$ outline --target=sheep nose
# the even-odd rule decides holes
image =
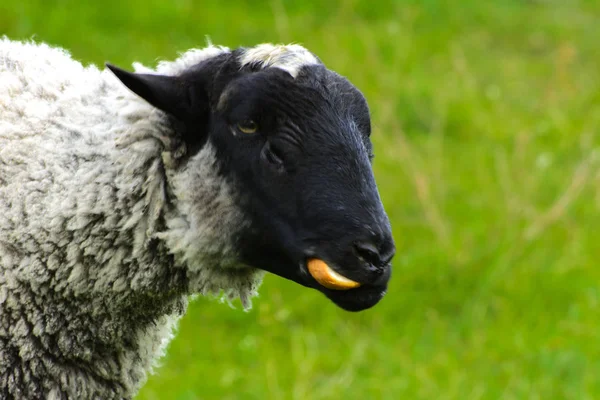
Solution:
[[[361,258],[368,264],[378,269],[383,269],[389,264],[395,253],[395,248],[391,239],[388,239],[384,241],[379,241],[379,246],[376,241],[359,241],[354,244],[354,249],[357,255]]]

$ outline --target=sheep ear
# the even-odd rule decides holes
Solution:
[[[187,93],[188,88],[184,81],[174,76],[134,73],[126,71],[106,62],[106,67],[112,71],[116,76],[126,87],[155,107],[181,119],[185,119],[191,109],[190,98]]]

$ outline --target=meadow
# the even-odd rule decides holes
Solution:
[[[246,312],[211,299],[198,298],[190,307],[160,369],[149,380],[137,399],[415,399],[600,399],[600,2],[590,0],[494,0],[319,1],[315,0],[232,1],[152,0],[141,1],[4,0],[0,1],[0,34],[16,39],[34,38],[67,48],[80,61],[100,65],[106,61],[128,68],[134,60],[152,66],[160,59],[171,59],[188,48],[205,46],[207,35],[213,43],[232,47],[267,42],[296,42],[311,49],[331,68],[348,77],[366,95],[372,111],[376,178],[391,221],[398,249],[389,293],[376,308],[357,314],[340,311],[322,295],[274,276],[267,276],[251,311]]]

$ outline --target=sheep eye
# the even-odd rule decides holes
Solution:
[[[241,132],[245,134],[252,134],[256,132],[258,128],[258,126],[255,121],[251,120],[247,120],[237,124],[237,129]]]

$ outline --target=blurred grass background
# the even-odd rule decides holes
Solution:
[[[373,113],[376,175],[399,247],[389,294],[376,308],[354,315],[339,310],[319,294],[273,276],[267,277],[253,309],[246,313],[203,298],[192,304],[160,369],[140,392],[141,399],[600,399],[600,172],[600,2],[579,0],[555,1],[496,0],[319,1],[315,0],[234,1],[148,0],[86,2],[71,0],[3,0],[0,4],[0,33],[16,39],[33,38],[68,48],[77,59],[100,64],[107,60],[127,68],[136,60],[152,65],[159,59],[171,59],[186,48],[204,46],[206,34],[214,43],[233,47],[264,42],[298,42],[318,54],[327,65],[350,78],[367,96]]]

